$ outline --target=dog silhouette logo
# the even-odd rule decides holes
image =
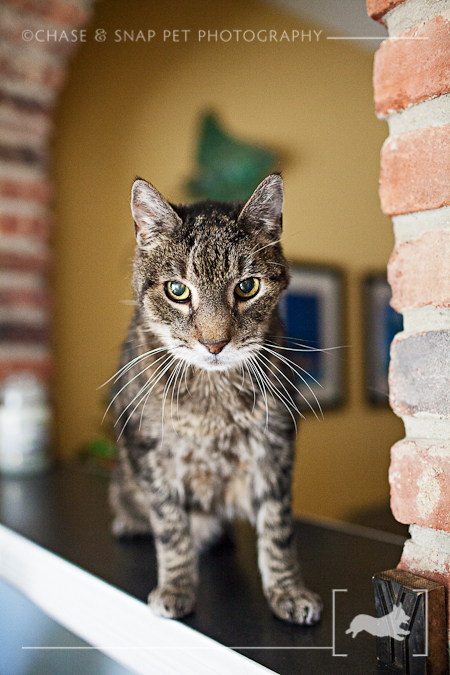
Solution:
[[[346,633],[347,634],[351,633],[353,639],[360,631],[365,631],[375,636],[380,637],[388,636],[399,641],[404,641],[405,637],[411,632],[401,627],[402,624],[407,624],[411,617],[405,613],[401,602],[393,607],[391,613],[379,618],[373,617],[369,615],[362,614],[358,615],[351,621],[350,626]]]

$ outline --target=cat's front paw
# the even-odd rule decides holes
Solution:
[[[151,592],[148,597],[148,603],[151,610],[159,616],[166,618],[178,619],[190,614],[194,608],[196,599],[194,590],[187,588],[181,588],[167,585],[158,587]]]
[[[284,620],[293,623],[310,625],[319,621],[322,608],[322,602],[319,596],[305,588],[280,589],[273,588],[266,593],[271,608],[275,615]]]
[[[111,528],[113,536],[117,538],[132,538],[138,536],[145,536],[151,534],[150,524],[143,521],[135,521],[128,519],[117,517],[113,520]]]

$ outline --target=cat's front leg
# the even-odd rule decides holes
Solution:
[[[293,532],[290,504],[288,500],[284,503],[273,498],[267,497],[258,504],[256,517],[258,540],[258,563],[262,579],[264,592],[270,606],[275,615],[286,621],[301,624],[313,624],[319,620],[322,607],[322,603],[318,595],[307,589],[302,579]]]
[[[148,602],[151,610],[160,616],[168,618],[180,618],[190,613],[194,609],[198,579],[198,554],[190,531],[188,516],[183,506],[174,498],[166,497],[163,501],[154,499],[151,510],[150,518],[155,539],[158,569],[158,586],[149,595]]]

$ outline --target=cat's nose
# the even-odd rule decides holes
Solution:
[[[224,340],[216,341],[200,341],[200,343],[206,347],[210,353],[215,354],[221,353],[222,349],[231,341],[228,339]]]

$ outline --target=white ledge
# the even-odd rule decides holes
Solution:
[[[160,618],[152,614],[147,605],[143,603],[8,529],[0,524],[0,575],[21,591],[48,615],[90,644],[126,667],[141,675],[152,673],[164,675],[274,675],[272,671],[179,622]]]

